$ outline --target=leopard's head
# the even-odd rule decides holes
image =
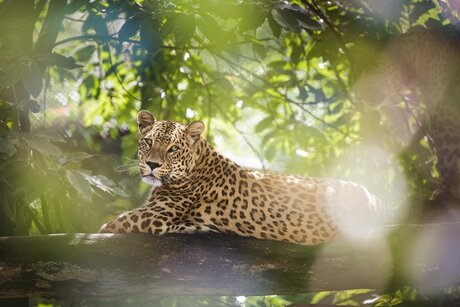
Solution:
[[[170,121],[157,121],[149,111],[140,111],[137,118],[139,135],[139,139],[137,149],[140,172],[144,181],[156,187],[158,187],[164,184],[179,183],[188,179],[192,170],[196,164],[198,157],[196,147],[199,142],[202,133],[204,129],[204,124],[200,121],[193,122],[188,125],[184,125]]]

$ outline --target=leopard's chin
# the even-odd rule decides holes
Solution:
[[[162,182],[158,179],[152,175],[142,176],[142,181],[154,187],[155,188],[162,186]]]

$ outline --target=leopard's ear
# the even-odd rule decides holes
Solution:
[[[149,131],[152,127],[155,121],[155,119],[152,114],[148,111],[144,110],[142,110],[138,113],[137,120],[138,126],[138,130],[140,134],[144,134]]]
[[[201,135],[204,130],[205,126],[203,122],[201,121],[195,121],[191,123],[186,127],[186,133],[190,140],[191,140],[192,144],[196,143],[199,139]]]

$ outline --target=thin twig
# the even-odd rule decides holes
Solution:
[[[286,102],[291,103],[297,106],[312,117],[323,124],[337,131],[346,136],[348,136],[348,134],[337,127],[325,121],[306,108],[304,104],[295,101],[291,99],[285,94],[279,92],[277,88],[276,88],[269,82],[265,79],[253,73],[247,69],[236,63],[228,59],[221,55],[217,54],[215,55],[219,57],[225,61],[231,64],[233,69],[235,69],[233,66],[237,67],[247,73],[256,78],[260,80],[267,85],[278,94],[282,97],[276,97],[274,94],[268,93],[267,94],[275,98],[283,98]],[[263,90],[253,84],[247,79],[242,75],[239,77],[244,79],[260,90]],[[240,73],[242,72],[237,71]]]
[[[118,74],[116,69],[114,69],[114,74],[117,80],[121,87],[125,92],[128,96],[137,101],[142,102],[142,99],[138,97],[133,94],[124,86],[123,82]],[[114,64],[112,59],[112,55],[110,49],[110,47],[107,43],[106,46],[108,49],[108,53],[109,65],[110,63],[111,67],[114,67]]]
[[[236,127],[237,126],[233,124],[233,122],[228,116],[220,107],[219,105],[214,102],[214,100],[210,100],[211,102],[217,109],[222,115],[226,121],[232,123],[234,130],[238,132],[241,136],[245,142],[250,148],[258,158],[262,166],[262,169],[266,170],[266,168],[263,157],[262,156],[258,151],[249,141],[243,132]],[[203,73],[199,66],[192,60],[192,62],[199,72],[200,75],[204,83],[204,77],[202,73]],[[211,95],[208,88],[205,86],[206,90],[208,93],[208,95]]]
[[[45,126],[46,124],[47,105],[47,94],[49,86],[50,80],[50,67],[49,65],[46,69],[46,74],[45,85],[43,93],[43,99],[42,118],[42,126]]]
[[[195,61],[194,57],[192,55],[190,58],[192,64],[197,70],[201,78],[206,92],[208,97],[208,117],[207,128],[208,126],[206,139],[209,140],[210,134],[211,128],[210,130],[211,125],[212,113],[211,106],[214,100],[212,94],[208,88],[208,84],[204,84],[206,83],[204,75],[198,64]]]
[[[351,64],[352,60],[348,53],[348,50],[345,43],[342,38],[342,37],[335,27],[333,23],[330,21],[326,15],[316,3],[315,0],[301,0],[301,2],[314,12],[316,15],[322,19],[332,32],[341,46],[345,55],[348,59]]]
[[[120,43],[128,43],[140,45],[141,41],[140,40],[126,39],[121,40],[120,38],[116,37],[116,33],[109,35],[103,35],[89,34],[79,35],[67,38],[56,42],[53,47],[55,47],[72,42],[76,41],[87,40],[91,40],[104,42],[113,41]],[[179,47],[164,45],[160,45],[160,48],[175,50],[181,50],[185,48]],[[190,46],[186,49],[202,50],[206,47],[194,46]]]
[[[20,116],[18,104],[18,102],[16,90],[16,86],[14,84],[12,85],[14,100],[14,108],[16,115],[16,125],[17,131],[22,131]]]

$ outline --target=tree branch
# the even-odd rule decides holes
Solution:
[[[124,235],[102,234],[70,234],[24,237],[0,237],[0,297],[63,297],[70,298],[136,295],[259,295],[315,292],[327,290],[368,289],[384,290],[389,287],[412,286],[423,292],[440,293],[445,287],[457,286],[460,282],[460,263],[457,259],[460,252],[460,242],[458,238],[460,223],[450,224],[410,225],[398,228],[392,226],[386,230],[392,233],[387,241],[371,235],[365,242],[351,244],[342,238],[321,246],[315,247],[217,234],[170,235],[158,236],[135,234]]]

